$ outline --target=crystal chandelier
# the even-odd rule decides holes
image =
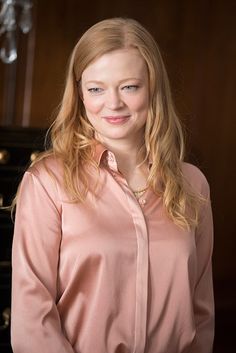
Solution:
[[[31,14],[32,2],[31,0],[0,0],[2,6],[0,12],[0,36],[2,36],[2,39],[0,43],[0,58],[4,63],[9,64],[15,61],[17,57],[17,50],[16,31],[18,27],[20,28],[23,33],[28,33],[32,26],[32,18]]]

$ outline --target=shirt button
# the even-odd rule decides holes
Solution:
[[[108,161],[113,162],[114,162],[114,158],[112,154],[110,153],[108,153],[108,158],[107,156]]]
[[[139,202],[141,206],[145,206],[146,202],[146,200],[144,199],[139,199]]]

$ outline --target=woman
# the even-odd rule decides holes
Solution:
[[[212,248],[212,220],[208,182],[196,167],[183,162],[184,147],[181,127],[173,107],[167,75],[157,45],[149,33],[137,22],[131,19],[114,18],[98,22],[84,34],[75,47],[71,57],[64,94],[60,110],[51,130],[52,145],[25,174],[18,193],[13,249],[12,310],[12,345],[15,353],[39,352],[50,353],[116,353],[209,353],[212,349],[214,318],[211,264]]]

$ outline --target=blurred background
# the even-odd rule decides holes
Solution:
[[[53,118],[53,114],[61,99],[68,59],[73,47],[83,32],[94,23],[105,18],[117,16],[125,16],[137,19],[153,34],[159,45],[168,71],[177,110],[187,132],[187,160],[198,166],[205,174],[210,184],[215,228],[215,239],[213,263],[216,309],[216,335],[214,353],[231,353],[236,352],[234,333],[236,326],[236,208],[236,167],[236,116],[235,112],[236,94],[236,0],[145,0],[114,1],[104,0],[87,1],[71,0],[52,0],[42,1],[16,0],[8,1],[8,10],[4,1],[0,1],[0,206],[6,206],[10,202],[25,167],[43,147],[43,137]],[[10,290],[12,225],[9,214],[1,209],[0,217],[0,352],[11,352],[9,341]]]

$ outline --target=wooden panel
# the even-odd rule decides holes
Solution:
[[[0,126],[21,126],[23,121],[23,116],[25,105],[27,101],[26,97],[27,87],[29,87],[31,83],[31,80],[27,74],[29,65],[28,57],[32,57],[31,53],[28,53],[28,49],[32,35],[35,31],[32,31],[28,34],[23,34],[18,28],[16,32],[17,52],[17,60],[10,64],[5,64],[0,59]],[[36,15],[36,9],[34,6],[33,11],[33,22]],[[30,106],[31,102],[30,100],[29,104]],[[2,40],[0,42],[2,45]]]

